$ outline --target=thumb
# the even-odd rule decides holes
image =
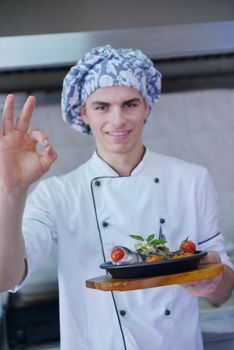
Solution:
[[[201,259],[200,263],[210,263],[212,264],[217,263],[221,263],[221,259],[219,253],[215,251],[208,251],[208,254]]]

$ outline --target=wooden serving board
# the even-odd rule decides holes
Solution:
[[[186,272],[179,273],[168,275],[141,278],[121,279],[113,278],[109,275],[105,275],[90,279],[86,281],[86,287],[89,288],[105,291],[128,291],[132,290],[150,288],[154,287],[165,286],[173,284],[181,284],[189,282],[197,281],[203,279],[214,277],[218,275],[222,272],[224,268],[223,264],[200,264],[197,268]]]

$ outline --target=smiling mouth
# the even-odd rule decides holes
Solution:
[[[131,132],[129,131],[111,131],[107,132],[108,135],[116,137],[121,137],[126,136]]]

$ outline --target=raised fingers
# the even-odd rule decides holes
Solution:
[[[2,135],[4,135],[14,129],[14,95],[10,94],[11,95],[8,95],[5,101],[2,118]]]
[[[20,114],[16,121],[16,125],[15,128],[19,131],[27,132],[31,119],[33,111],[35,107],[36,100],[34,96],[29,96],[26,101]]]

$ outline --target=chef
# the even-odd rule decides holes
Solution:
[[[123,350],[182,349],[199,350],[203,349],[199,320],[198,297],[205,297],[214,305],[220,305],[229,298],[233,289],[234,278],[233,268],[224,248],[224,239],[219,229],[215,188],[206,168],[155,153],[145,147],[142,142],[142,131],[154,104],[160,97],[161,75],[154,67],[152,62],[139,49],[115,49],[107,45],[91,50],[71,68],[64,80],[62,95],[62,111],[64,119],[71,127],[84,134],[95,136],[96,149],[91,158],[81,166],[67,174],[41,181],[26,201],[28,188],[44,174],[56,159],[57,155],[43,131],[35,129],[29,132],[29,125],[35,105],[35,97],[29,97],[14,125],[13,119],[14,109],[14,95],[8,95],[4,108],[0,146],[0,181],[1,185],[0,236],[0,289],[14,292],[26,283],[28,276],[45,262],[56,248],[58,252],[58,273],[60,306],[61,350]],[[198,249],[209,251],[208,256],[204,260],[209,263],[224,263],[224,273],[212,279],[192,283],[125,292],[103,292],[85,288],[85,281],[102,273],[98,265],[110,259],[110,253],[113,246],[120,245],[133,249],[135,243],[129,234],[139,234],[146,237],[150,233],[157,235],[162,231],[171,250],[176,250],[187,235],[196,243]],[[38,143],[44,148],[43,154],[39,154],[35,148]]]

